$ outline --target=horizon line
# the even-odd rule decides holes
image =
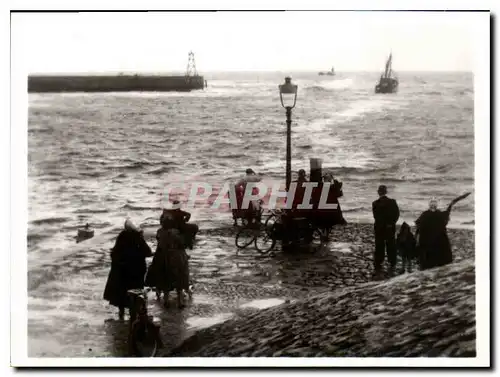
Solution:
[[[168,74],[185,75],[185,71],[171,70],[94,70],[90,71],[63,71],[53,72],[47,71],[29,72],[28,75],[69,75],[102,74],[121,74],[125,75],[146,73],[163,74]],[[202,72],[198,72],[198,75],[208,74],[233,73],[272,73],[291,74],[296,73],[300,74],[309,73],[316,74],[320,72],[326,72],[319,70],[209,70]],[[449,70],[438,69],[434,70],[397,70],[396,73],[473,73],[473,70]],[[380,73],[380,70],[336,70],[335,73]]]

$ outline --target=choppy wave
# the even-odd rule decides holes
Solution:
[[[454,94],[459,95],[470,95],[474,93],[472,88],[459,88],[455,90]]]
[[[342,212],[345,213],[357,213],[362,212],[371,211],[371,207],[357,207],[353,208],[342,208]]]
[[[39,286],[45,282],[52,280],[53,280],[57,277],[56,276],[53,270],[48,267],[46,269],[42,270],[34,270],[28,271],[28,290],[32,290],[37,288]]]
[[[162,210],[162,207],[157,206],[153,207],[149,206],[140,206],[127,203],[120,208],[122,209],[126,209],[138,211],[156,211],[158,212]]]
[[[429,91],[431,92],[427,92],[426,94],[432,96],[439,96],[443,95],[443,92],[437,91]]]
[[[137,161],[133,161],[133,162],[127,164],[117,165],[112,165],[108,167],[108,169],[115,170],[139,170],[153,165],[152,163],[148,162]]]
[[[155,175],[159,175],[167,173],[173,170],[173,167],[164,166],[160,166],[162,167],[157,168],[147,171],[147,174]]]
[[[84,177],[95,178],[104,176],[107,173],[104,171],[99,171],[93,170],[95,171],[83,171],[79,172],[79,176],[82,177]]]
[[[314,86],[306,87],[305,89],[306,91],[313,92],[317,92],[321,93],[322,92],[331,91],[331,89],[325,88],[327,87],[316,85],[312,85]]]
[[[467,225],[473,225],[475,224],[475,220],[469,220],[471,221],[466,221],[462,222],[462,224]]]
[[[63,223],[71,220],[71,218],[65,217],[49,217],[47,218],[39,219],[35,220],[31,220],[30,223],[34,225],[55,224]]]
[[[28,232],[27,238],[28,246],[37,244],[37,243],[46,239],[51,238],[52,234],[44,233],[34,233]]]
[[[325,172],[330,172],[335,175],[340,175],[350,177],[350,176],[361,175],[365,176],[370,174],[381,173],[391,173],[395,172],[399,170],[399,164],[395,164],[387,167],[354,167],[346,166],[332,167],[324,168]]]

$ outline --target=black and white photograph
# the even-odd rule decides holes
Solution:
[[[216,11],[101,12],[88,10],[11,12],[11,297],[11,366],[152,366],[490,367],[490,60],[490,11],[375,9],[356,10]]]

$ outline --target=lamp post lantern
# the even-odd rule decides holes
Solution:
[[[291,110],[295,107],[297,95],[297,90],[298,86],[291,83],[291,77],[285,77],[285,83],[279,86],[281,104],[286,110],[287,137],[286,144],[286,187],[287,193],[290,187],[291,179],[291,115],[292,111]]]

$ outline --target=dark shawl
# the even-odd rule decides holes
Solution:
[[[418,236],[419,234],[418,249],[422,259],[421,264],[422,269],[426,269],[444,265],[452,262],[453,258],[450,244],[446,229],[449,219],[450,210],[444,211],[437,210],[433,211],[427,210],[422,213],[416,221]]]
[[[142,233],[132,230],[127,230],[122,231],[118,236],[115,244],[111,252],[111,266],[104,292],[104,299],[110,302],[111,305],[128,307],[127,289],[140,289],[144,287],[144,277],[147,267],[145,258],[152,256],[151,250],[144,239]]]

